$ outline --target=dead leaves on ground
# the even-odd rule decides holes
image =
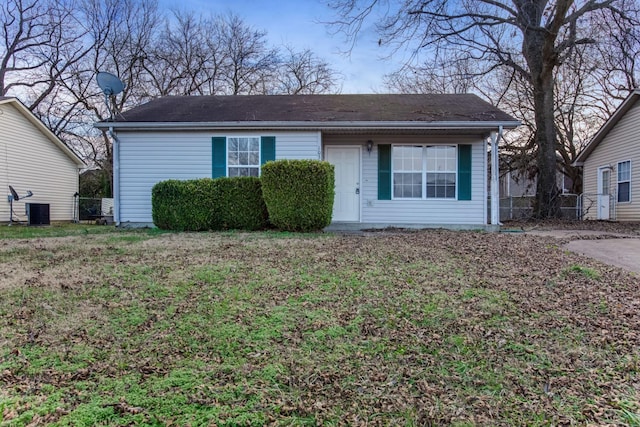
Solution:
[[[155,379],[168,377],[175,368],[197,359],[206,367],[206,382],[187,393],[188,403],[204,407],[228,405],[216,393],[239,387],[243,390],[230,405],[257,401],[252,408],[263,412],[265,422],[282,425],[296,418],[347,425],[387,425],[392,424],[439,425],[460,422],[481,425],[499,425],[536,423],[556,425],[624,423],[624,411],[640,412],[631,402],[640,400],[639,360],[640,320],[640,289],[637,276],[566,252],[550,237],[433,230],[429,231],[381,232],[345,236],[281,237],[257,234],[168,234],[128,245],[125,249],[103,244],[106,237],[39,240],[32,256],[21,241],[21,252],[9,261],[23,266],[32,262],[38,272],[5,289],[4,299],[20,286],[66,295],[53,303],[26,298],[21,304],[2,307],[8,313],[1,326],[12,349],[3,355],[2,387],[16,397],[41,392],[43,383],[73,391],[75,383],[135,374],[142,386]],[[72,373],[51,369],[32,374],[24,350],[30,345],[45,346],[70,358],[77,347],[113,349]],[[213,309],[227,303],[229,314],[216,320],[241,332],[221,350],[216,350],[208,328],[201,326],[184,335],[178,329],[180,320],[192,316],[223,316]],[[114,396],[106,406],[125,419],[132,416],[155,421],[154,408],[131,403],[124,397]],[[108,325],[112,316],[134,308],[140,312],[121,328],[131,336],[114,336],[108,329],[88,332],[92,323]],[[78,399],[38,420],[43,425],[69,415],[83,399]],[[81,310],[66,314],[65,298],[82,300]],[[129,348],[138,336],[152,339],[146,348]],[[43,264],[42,253],[56,253],[57,267]],[[149,283],[162,284],[162,296],[149,293]],[[4,420],[17,416],[15,407],[6,406]],[[75,270],[66,282],[59,273],[63,268]],[[257,323],[280,318],[273,328]],[[166,418],[163,422],[180,424],[179,418]],[[94,294],[101,292],[112,297],[100,300]],[[242,362],[231,369],[232,363],[235,356]]]

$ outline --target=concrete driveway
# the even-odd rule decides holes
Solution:
[[[568,243],[565,247],[569,250],[573,252],[593,258],[608,264],[620,267],[633,272],[640,273],[640,238],[605,238],[607,239],[589,240],[575,240]]]
[[[640,273],[640,238],[626,234],[612,233],[587,230],[551,230],[547,231],[532,231],[527,233],[538,235],[555,237],[561,239],[569,239],[576,238],[568,243],[564,247],[572,252],[596,259],[602,262],[625,269],[632,272]],[[589,236],[597,236],[597,239],[582,239]]]

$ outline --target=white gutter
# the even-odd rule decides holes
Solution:
[[[349,122],[331,121],[314,122],[310,121],[235,121],[213,122],[124,122],[99,122],[94,125],[98,128],[103,128],[129,130],[141,130],[145,129],[160,130],[180,130],[184,129],[195,130],[209,130],[213,128],[217,130],[234,129],[250,129],[254,128],[267,129],[288,129],[293,128],[335,130],[355,128],[368,129],[388,129],[392,130],[411,129],[439,130],[460,129],[475,129],[482,130],[499,128],[515,128],[521,124],[517,121],[495,122],[445,121],[435,122],[409,121],[405,122],[389,121],[353,121]]]
[[[120,227],[120,182],[119,171],[120,167],[119,162],[119,140],[113,130],[113,127],[109,127],[108,131],[108,135],[113,139],[113,149],[112,153],[113,159],[113,180],[114,212],[114,220],[116,227]]]
[[[498,149],[499,141],[503,133],[503,127],[499,125],[497,134],[494,130],[491,133],[491,225],[496,226],[500,225],[499,217],[500,219],[499,186],[499,162]]]

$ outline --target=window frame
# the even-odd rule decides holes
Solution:
[[[403,200],[407,201],[428,200],[434,200],[453,201],[458,200],[458,193],[460,184],[458,159],[459,155],[459,144],[435,144],[424,143],[422,144],[391,144],[391,200]],[[421,197],[402,197],[396,195],[396,188],[395,177],[396,173],[415,173],[418,171],[405,171],[396,169],[396,155],[398,147],[421,147]],[[453,174],[455,180],[454,185],[454,191],[452,197],[440,197],[428,196],[428,188],[427,175],[434,174]],[[454,153],[452,158],[444,157],[445,167],[449,160],[454,167],[454,170],[434,170],[428,169],[429,156],[428,155],[429,148],[437,148],[444,147],[453,148]],[[442,160],[440,157],[436,157],[436,161]]]
[[[616,199],[617,203],[631,203],[631,179],[632,165],[631,160],[624,160],[626,161],[621,161],[617,163],[616,176]],[[622,201],[620,198],[621,191],[620,193],[620,184],[628,184],[627,199]],[[626,172],[628,178],[624,179],[620,179],[621,175],[620,174],[620,166],[623,164],[628,164],[628,168]]]
[[[253,176],[255,175],[231,175],[231,169],[250,169],[257,170],[257,177],[261,176],[262,156],[262,151],[261,146],[262,140],[261,136],[253,135],[238,135],[234,136],[227,136],[226,139],[226,177],[232,177]],[[241,139],[247,139],[248,148],[246,151],[237,149],[238,157],[237,164],[231,164],[231,160],[230,156],[232,152],[231,147],[231,140],[237,140],[239,145]],[[257,164],[241,164],[239,158],[241,152],[246,152],[248,161],[251,157],[251,153],[257,153]],[[250,150],[252,140],[257,140],[257,150]]]

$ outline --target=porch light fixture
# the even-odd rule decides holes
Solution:
[[[372,150],[373,146],[373,142],[372,140],[368,140],[366,144],[366,148],[368,153],[370,154]]]

